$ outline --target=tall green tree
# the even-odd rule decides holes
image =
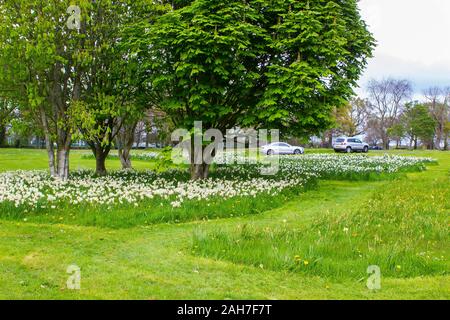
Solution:
[[[92,1],[83,16],[86,26],[85,47],[89,49],[85,71],[85,75],[81,80],[83,89],[81,94],[80,101],[74,108],[72,115],[75,120],[84,140],[88,143],[96,159],[96,173],[100,175],[106,174],[105,161],[119,132],[131,130],[136,122],[142,117],[148,104],[140,97],[141,85],[134,76],[137,69],[136,60],[130,57],[130,52],[121,44],[126,35],[122,32],[128,26],[141,21],[152,21],[158,16],[168,11],[169,5],[157,4],[150,0],[124,0],[120,1],[104,0],[98,2]]]
[[[72,102],[79,100],[82,88],[81,81],[88,50],[84,47],[85,33],[85,28],[83,24],[77,26],[81,28],[70,28],[68,22],[73,12],[69,8],[73,1],[50,0],[45,2],[37,0],[23,1],[9,0],[0,2],[0,64],[2,68],[0,72],[0,91],[29,111],[38,114],[39,122],[45,135],[51,175],[66,179],[69,173],[69,153],[73,130],[68,114]],[[86,0],[80,0],[78,4],[82,11],[90,2]],[[56,143],[56,159],[54,147]]]
[[[104,163],[114,138],[114,128],[120,125],[119,118],[123,119],[130,108],[135,91],[132,81],[132,65],[125,52],[119,50],[121,35],[120,30],[128,23],[144,19],[148,21],[152,19],[155,7],[165,11],[166,5],[155,5],[153,0],[124,0],[120,1],[108,0],[80,0],[73,6],[73,1],[52,0],[48,1],[33,0],[25,1],[0,1],[1,16],[0,21],[0,64],[5,67],[0,71],[0,91],[7,93],[12,99],[20,101],[24,107],[37,113],[39,121],[45,134],[51,174],[66,179],[69,174],[69,153],[73,135],[80,132],[89,144],[97,160],[97,172],[103,174],[106,170]],[[57,146],[56,159],[54,145]]]
[[[403,124],[402,123],[398,123],[396,124],[395,124],[387,130],[388,135],[393,138],[396,142],[396,147],[399,148],[401,141],[405,135],[405,128]]]
[[[203,121],[203,127],[224,130],[235,126],[277,128],[287,135],[304,136],[320,132],[331,125],[333,108],[345,104],[351,96],[354,87],[372,52],[374,41],[359,13],[356,0],[306,1],[282,0],[275,1],[263,0],[195,0],[164,15],[155,22],[140,23],[131,30],[128,44],[135,52],[141,68],[137,75],[145,85],[149,101],[159,106],[173,121],[176,126],[191,129],[195,121]],[[208,168],[207,164],[195,164],[191,163],[192,179],[206,176]]]
[[[436,122],[433,118],[428,109],[425,105],[413,103],[407,105],[403,116],[403,120],[405,124],[405,130],[410,138],[410,146],[414,145],[414,149],[417,149],[419,140],[430,147],[432,146],[433,139],[435,134]]]

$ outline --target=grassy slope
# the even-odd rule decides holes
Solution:
[[[194,299],[219,298],[319,299],[450,298],[450,278],[446,276],[407,278],[382,278],[382,291],[373,292],[366,289],[365,282],[348,279],[334,280],[288,272],[263,269],[247,265],[199,257],[190,252],[194,232],[207,232],[218,229],[233,230],[237,225],[250,224],[262,227],[280,227],[285,224],[284,220],[306,225],[332,207],[335,216],[355,212],[357,206],[350,208],[346,205],[349,199],[359,198],[362,204],[378,190],[396,182],[362,182],[329,181],[321,183],[319,190],[310,191],[279,208],[259,215],[172,225],[165,224],[116,230],[64,225],[53,225],[5,221],[0,221],[0,298],[61,298],[72,299],[83,298]],[[45,168],[45,155],[36,151],[12,151],[25,159],[20,162],[5,153],[11,150],[0,150],[0,171],[22,168]],[[421,156],[433,156],[440,160],[439,166],[431,166],[427,172],[408,174],[408,180],[415,184],[421,184],[424,180],[447,179],[450,166],[450,154],[434,152],[416,152]],[[70,291],[65,288],[67,266],[74,263],[82,268],[82,291]],[[71,161],[75,169],[78,164],[88,167],[92,166],[92,160],[80,160],[75,153]],[[29,160],[31,153],[35,158]]]

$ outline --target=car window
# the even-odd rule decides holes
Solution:
[[[285,143],[280,143],[280,146],[285,147],[289,147],[289,145]]]
[[[355,142],[355,139],[348,139],[348,142],[353,143]]]
[[[341,142],[345,142],[345,139],[340,138],[335,141],[339,143]]]
[[[358,139],[356,139],[357,144],[358,143],[362,143],[362,141]]]

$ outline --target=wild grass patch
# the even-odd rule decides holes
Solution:
[[[284,270],[292,272],[335,278],[366,279],[366,270],[369,265],[379,265],[383,276],[401,278],[435,275],[448,275],[450,271],[448,242],[450,243],[448,218],[450,211],[450,195],[447,178],[437,181],[428,181],[420,184],[405,180],[386,185],[377,190],[370,200],[354,209],[355,204],[349,203],[348,211],[340,212],[329,211],[318,216],[308,225],[297,225],[293,222],[286,223],[283,227],[258,227],[247,224],[240,226],[234,231],[195,232],[193,239],[192,250],[195,254],[279,271]]]

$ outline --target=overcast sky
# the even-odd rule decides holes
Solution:
[[[432,86],[450,86],[450,0],[361,0],[359,4],[363,18],[366,22],[378,43],[374,54],[374,58],[370,60],[368,67],[359,83],[360,87],[356,92],[364,96],[367,83],[371,78],[380,79],[384,77],[407,78],[413,82],[415,94],[415,98],[419,98],[425,88]]]

